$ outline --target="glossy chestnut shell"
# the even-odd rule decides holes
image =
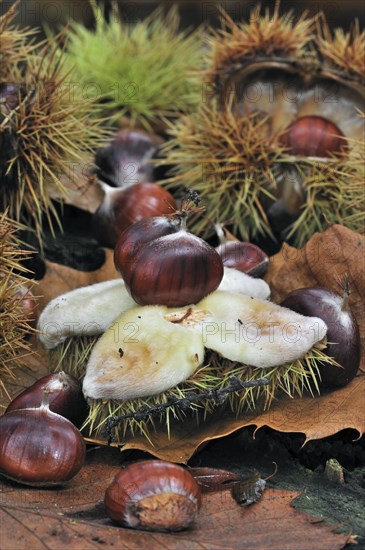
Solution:
[[[96,237],[103,246],[114,248],[120,234],[131,225],[143,219],[166,214],[171,214],[176,208],[176,202],[170,193],[159,185],[154,183],[147,182],[132,185],[124,189],[119,189],[111,188],[106,193],[103,201],[93,217],[93,230]]]
[[[17,305],[22,311],[22,316],[29,327],[35,329],[36,327],[39,316],[39,311],[37,301],[34,295],[30,289],[28,289],[26,285],[19,285],[16,295],[17,301],[18,299]],[[30,336],[31,331],[29,331]]]
[[[289,154],[308,157],[327,157],[342,154],[346,149],[346,140],[340,129],[331,121],[322,117],[313,115],[311,116],[304,116],[299,118],[292,123],[281,137],[281,144],[288,149]]]
[[[328,325],[327,336],[328,345],[324,351],[329,357],[333,357],[342,368],[327,364],[320,364],[319,367],[321,379],[320,384],[324,387],[343,386],[349,383],[355,376],[358,370],[360,362],[360,338],[358,325],[347,303],[347,296],[342,296],[325,288],[304,288],[293,291],[282,301],[281,305],[306,316],[315,316],[320,318]]]
[[[123,526],[154,531],[178,531],[188,528],[194,521],[201,503],[200,487],[187,469],[172,463],[158,460],[148,460],[132,464],[120,472],[108,488],[105,495],[105,505],[108,516],[113,520]]]
[[[82,384],[75,378],[67,373],[60,371],[43,377],[14,398],[7,408],[6,413],[15,410],[40,407],[45,390],[48,394],[49,406],[50,410],[66,418],[79,427],[86,418],[87,410],[87,404],[82,392]]]
[[[257,246],[248,242],[232,241],[228,241],[218,246],[216,250],[222,258],[223,264],[226,267],[234,268],[254,277],[262,277],[267,271],[269,260],[268,256]]]
[[[70,421],[59,415],[50,411],[48,405],[43,404],[38,408],[34,408],[11,411],[0,418],[0,473],[13,480],[25,484],[39,486],[49,486],[62,484],[72,479],[83,466],[85,458],[85,443],[80,433]]]
[[[153,167],[150,161],[156,154],[162,142],[159,137],[136,130],[120,130],[115,136],[109,145],[97,151],[95,157],[95,163],[97,167],[97,174],[100,179],[116,187],[126,187],[138,183],[154,181],[153,172]]]
[[[218,287],[223,277],[223,263],[218,253],[206,242],[188,232],[182,227],[179,219],[170,219],[162,216],[139,221],[122,233],[117,242],[114,255],[115,265],[121,274],[128,290],[135,301],[142,305],[165,305],[170,307],[187,305],[196,303]]]

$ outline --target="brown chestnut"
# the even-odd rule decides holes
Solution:
[[[17,289],[16,297],[18,301],[17,305],[22,309],[23,317],[27,324],[32,328],[36,328],[37,322],[39,317],[39,313],[38,306],[36,299],[30,289],[29,289],[24,285],[19,285]]]
[[[149,182],[154,181],[153,172],[153,167],[151,160],[157,153],[162,141],[159,137],[136,130],[121,130],[115,136],[109,145],[97,151],[95,155],[95,163],[97,167],[97,174],[100,179],[116,187],[127,187],[136,183]]]
[[[40,407],[10,411],[0,418],[0,473],[10,479],[27,485],[44,486],[60,485],[72,479],[80,470],[84,464],[86,447],[83,438],[75,426],[67,419],[51,411],[45,399]]]
[[[39,407],[42,402],[44,392],[48,392],[49,406],[50,410],[66,418],[77,426],[81,425],[85,419],[87,414],[87,404],[82,392],[82,387],[80,382],[72,376],[66,373],[61,371],[43,377],[14,398],[7,408],[6,413],[14,410]]]
[[[344,135],[338,127],[331,121],[322,117],[313,115],[311,116],[304,116],[299,118],[290,125],[281,137],[281,144],[288,149],[288,152],[295,155],[310,157],[327,157],[342,154],[346,149],[347,143]]]
[[[201,503],[201,495],[199,486],[188,470],[176,464],[158,460],[146,460],[128,466],[118,474],[107,490],[105,496],[105,505],[108,516],[117,523],[127,527],[155,531],[178,531],[188,528],[194,521]]]
[[[329,357],[333,357],[342,368],[326,363],[319,364],[320,378],[321,387],[343,386],[350,382],[355,376],[358,370],[360,362],[360,340],[359,329],[348,303],[350,293],[347,281],[343,288],[344,292],[342,296],[325,288],[304,288],[293,291],[279,304],[303,315],[318,317],[324,321],[328,327],[327,334],[328,345],[324,351]]]
[[[215,248],[221,257],[224,266],[234,268],[247,274],[254,277],[263,277],[267,271],[269,260],[268,256],[257,246],[248,242],[232,241],[228,241]]]
[[[165,305],[169,307],[182,306],[196,303],[218,288],[223,276],[223,264],[221,258],[214,248],[202,239],[190,233],[187,229],[186,218],[194,209],[190,210],[190,201],[183,201],[181,210],[169,217],[161,216],[141,220],[128,228],[121,234],[117,242],[114,253],[114,261],[117,270],[121,273],[128,291],[137,303],[143,305]]]
[[[241,242],[220,223],[216,223],[215,228],[220,244],[216,249],[222,260],[224,266],[230,268],[236,269],[253,277],[263,277],[266,272],[268,267],[269,259],[265,252],[255,245],[248,242]]]
[[[176,202],[169,192],[157,184],[146,182],[132,185],[124,189],[111,187],[108,184],[100,183],[105,193],[103,201],[94,215],[93,220],[93,230],[96,237],[100,244],[107,247],[114,248],[120,234],[131,225],[145,218],[167,214],[171,214],[176,208]]]

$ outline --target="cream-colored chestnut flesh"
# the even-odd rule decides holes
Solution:
[[[265,300],[269,298],[271,293],[269,285],[262,279],[253,277],[234,268],[224,267],[224,276],[217,290],[220,291],[226,291],[254,297]]]
[[[40,316],[37,328],[41,332],[39,337],[45,349],[53,349],[70,337],[102,335],[121,314],[137,305],[128,292],[122,279],[116,279],[99,283],[76,289],[59,296],[48,303]],[[256,279],[235,269],[229,268],[224,268],[224,274],[219,289],[265,299],[270,296],[270,289],[267,283],[261,279]]]
[[[192,375],[204,360],[204,348],[201,335],[180,323],[172,323],[164,318],[169,309],[164,306],[141,306],[128,311],[121,316],[116,321],[97,342],[93,349],[89,359],[82,389],[87,398],[102,399],[130,399],[158,394],[180,383]],[[186,313],[183,307],[181,317]]]
[[[236,295],[226,292],[216,292],[199,302],[198,307],[211,313],[204,320],[202,327],[202,336],[204,346],[219,353],[224,357],[232,361],[236,361],[259,368],[267,368],[282,365],[303,357],[316,343],[324,339],[327,331],[327,326],[321,319],[314,317],[305,317],[270,302],[257,299],[253,297]]]
[[[112,399],[123,400],[155,395],[175,386],[188,378],[204,361],[204,347],[216,351],[227,359],[260,368],[266,368],[285,364],[300,358],[326,336],[327,326],[322,320],[314,317],[305,317],[267,301],[222,291],[216,291],[196,305],[183,308],[169,308],[161,306],[145,306],[133,309],[123,314],[95,345],[89,359],[83,386],[85,397],[96,399]]]
[[[49,302],[40,316],[37,329],[41,332],[39,338],[45,348],[52,349],[63,342],[69,337],[78,336],[88,336],[101,334],[110,327],[114,320],[124,311],[136,305],[125,288],[124,282],[120,279],[116,279],[95,284],[73,290],[58,297]]]

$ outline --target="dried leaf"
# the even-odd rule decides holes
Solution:
[[[203,503],[195,525],[189,530],[173,534],[136,531],[115,526],[106,516],[103,504],[105,490],[119,468],[120,455],[116,449],[102,449],[89,452],[87,465],[71,482],[68,487],[57,491],[44,489],[24,488],[5,481],[0,481],[0,503],[1,547],[5,550],[16,548],[20,550],[56,549],[91,550],[101,546],[130,549],[151,548],[195,549],[250,548],[265,549],[293,548],[327,550],[342,549],[349,536],[334,533],[335,526],[327,525],[308,515],[297,511],[290,506],[297,493],[267,488],[259,503],[246,509],[238,506],[228,491],[203,495]]]
[[[50,300],[62,294],[74,289],[88,285],[93,284],[107,280],[115,279],[120,277],[114,266],[113,253],[110,249],[105,249],[106,255],[106,260],[104,264],[99,270],[90,272],[84,272],[48,261],[46,261],[46,273],[44,277],[37,287],[37,293],[40,297],[39,300],[41,311]]]
[[[266,486],[266,481],[260,477],[258,473],[247,479],[243,480],[232,487],[231,493],[236,502],[241,506],[249,506],[257,502],[262,496]]]
[[[323,233],[316,233],[303,248],[297,249],[284,244],[280,252],[270,259],[269,268],[266,279],[271,288],[273,301],[279,302],[291,291],[299,288],[314,286],[324,287],[336,292],[340,291],[338,282],[343,282],[345,275],[349,277],[351,290],[350,305],[359,326],[362,346],[365,350],[365,237],[340,225],[334,225]],[[361,369],[365,368],[365,354],[362,354]]]
[[[197,467],[188,469],[197,482],[203,492],[220,491],[227,488],[228,485],[231,486],[242,479],[240,475],[233,472],[218,468],[204,467]]]

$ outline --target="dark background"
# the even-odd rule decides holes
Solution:
[[[195,0],[178,0],[174,3],[170,0],[116,0],[125,21],[133,23],[143,18],[159,6],[168,7],[175,3],[179,6],[182,27],[197,26],[205,21],[215,26],[219,25],[219,8],[226,10],[234,20],[247,20],[252,9],[259,3],[255,0]],[[17,22],[24,26],[41,27],[46,24],[52,28],[60,28],[71,18],[82,21],[89,26],[93,26],[93,17],[88,0],[20,0],[18,18]],[[294,17],[299,15],[306,9],[311,16],[321,11],[325,12],[329,25],[334,28],[340,26],[348,30],[353,23],[354,19],[358,19],[362,28],[364,27],[365,17],[365,2],[361,0],[282,0],[280,4],[280,12],[286,12],[292,9]],[[112,2],[108,0],[97,0],[101,10],[108,11]],[[261,6],[273,9],[275,5],[275,0],[261,0]],[[0,10],[4,11],[13,4],[15,0],[3,0]]]

